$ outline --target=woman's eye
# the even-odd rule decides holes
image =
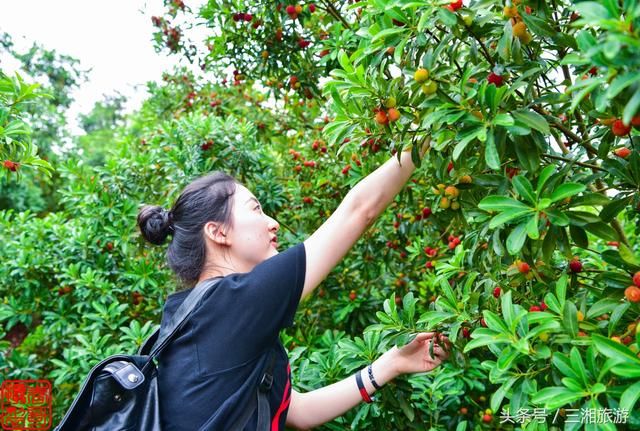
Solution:
[[[261,211],[261,207],[259,205],[254,208],[255,209],[257,209]]]

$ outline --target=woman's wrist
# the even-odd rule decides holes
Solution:
[[[397,349],[398,348],[394,347],[382,355],[372,363],[370,364],[371,374],[379,387],[382,387],[402,373],[397,370],[395,361]],[[369,373],[369,366],[359,369],[357,373],[362,373],[362,378],[366,389],[369,394],[373,394],[376,390],[371,380]]]

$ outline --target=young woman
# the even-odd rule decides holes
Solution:
[[[316,288],[402,188],[415,169],[409,151],[403,151],[399,164],[396,155],[353,187],[333,214],[305,241],[278,253],[278,222],[263,212],[258,199],[245,187],[226,174],[218,172],[197,179],[187,186],[169,212],[157,206],[144,206],[138,216],[138,224],[144,237],[153,244],[162,244],[168,236],[172,236],[167,252],[168,265],[188,288],[169,295],[163,310],[162,323],[166,322],[197,283],[217,282],[207,292],[187,323],[160,356],[158,370],[162,420],[166,430],[257,430],[258,410],[246,413],[256,396],[256,389],[266,369],[273,368],[273,383],[268,391],[270,431],[284,430],[285,425],[299,429],[310,429],[338,417],[362,401],[370,402],[370,396],[381,386],[401,374],[431,371],[447,358],[446,338],[435,338],[433,333],[420,333],[408,344],[401,348],[392,348],[363,370],[337,383],[306,393],[300,393],[291,389],[290,367],[286,353],[279,339],[279,330],[292,325],[298,302]],[[240,424],[244,412],[249,422]],[[434,342],[433,357],[428,352]],[[426,142],[420,152],[426,151]]]

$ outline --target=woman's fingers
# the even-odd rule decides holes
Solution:
[[[438,333],[432,332],[419,332],[421,333],[417,333],[415,337],[412,341],[421,342],[423,342],[429,339],[432,339]]]

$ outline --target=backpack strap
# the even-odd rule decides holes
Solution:
[[[238,419],[227,431],[243,431],[246,425],[257,408],[258,408],[258,414],[256,431],[270,431],[271,425],[270,405],[266,394],[271,390],[273,383],[273,370],[275,363],[275,352],[271,348],[270,353],[269,362],[265,369],[257,388],[256,393],[256,397],[251,397],[249,403],[242,414]]]
[[[264,372],[258,387],[257,393],[258,401],[258,417],[256,431],[269,431],[271,428],[271,421],[270,406],[267,397],[267,393],[271,390],[273,383],[273,370],[275,363],[275,354],[272,348],[270,355],[269,363]]]
[[[186,322],[199,303],[206,292],[220,281],[222,277],[216,277],[218,278],[208,279],[198,283],[183,301],[166,325],[162,326],[151,335],[144,343],[139,351],[140,355],[148,355],[152,358],[158,355],[166,346],[171,339]]]

